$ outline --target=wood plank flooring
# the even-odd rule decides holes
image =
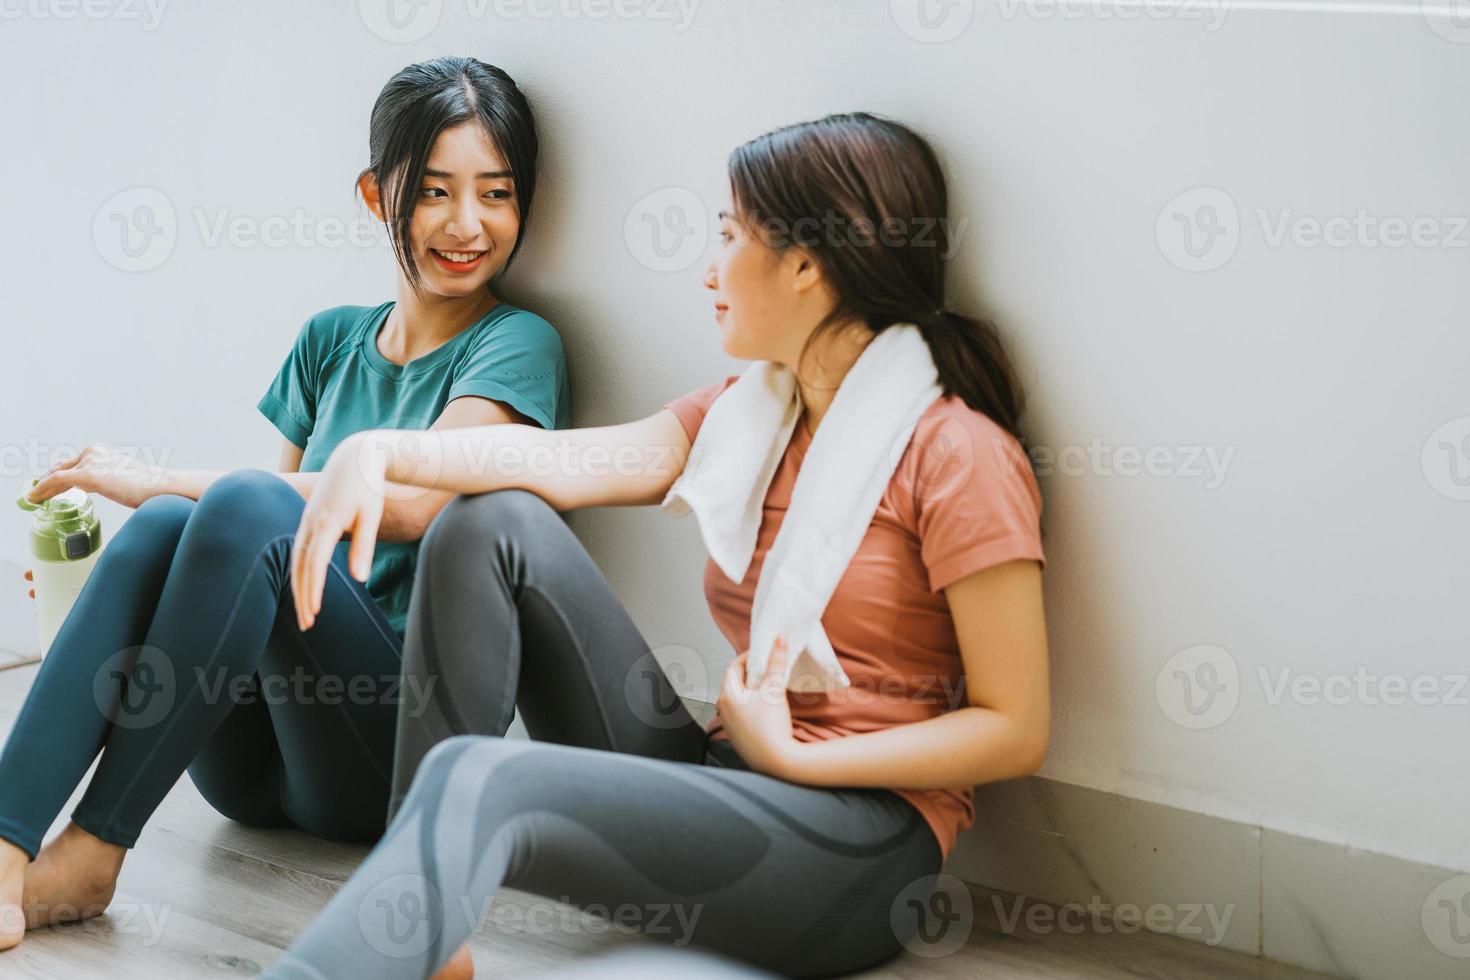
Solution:
[[[185,980],[255,976],[276,958],[352,872],[367,850],[362,847],[326,842],[296,831],[251,829],[217,815],[183,777],[170,794],[126,862],[114,904],[106,915],[87,922],[34,931],[16,949],[0,954],[0,977],[57,980]],[[1013,896],[984,889],[974,889],[974,927],[962,948],[940,958],[907,954],[862,977],[940,980],[982,976],[996,980],[1123,980],[1127,978],[1276,978],[1302,980],[1322,976],[1173,937],[1150,933],[1030,931],[1023,925],[1006,931],[995,906],[1011,911]],[[534,976],[586,964],[590,958],[648,944],[642,937],[620,934],[605,923],[526,893],[503,890],[471,943],[479,977]],[[37,670],[35,666],[0,670],[0,737],[9,732]],[[72,807],[68,804],[54,829],[60,829]]]

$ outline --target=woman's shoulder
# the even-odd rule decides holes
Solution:
[[[920,492],[920,496],[933,496],[942,488],[946,491],[938,496],[946,496],[964,487],[979,489],[1002,483],[1016,484],[1039,505],[1040,495],[1030,458],[1022,442],[990,416],[970,406],[956,395],[946,395],[939,398],[921,415],[905,453],[900,459],[897,477]]]
[[[521,351],[531,351],[560,360],[564,357],[564,348],[559,332],[545,317],[526,309],[507,303],[502,303],[467,331],[467,348],[488,344],[498,347],[512,346]]]
[[[361,334],[372,323],[377,322],[391,305],[390,301],[373,306],[345,305],[331,307],[318,312],[309,317],[302,329],[300,339],[323,357],[328,355]]]

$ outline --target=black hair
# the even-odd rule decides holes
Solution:
[[[502,69],[468,57],[443,57],[405,67],[391,78],[379,94],[372,111],[369,140],[370,162],[357,179],[371,172],[377,180],[396,259],[416,292],[422,277],[409,249],[411,223],[419,200],[418,190],[437,137],[445,130],[467,122],[479,122],[510,167],[520,221],[517,237],[506,265],[513,259],[525,236],[534,193],[538,144],[531,107],[516,83]]]

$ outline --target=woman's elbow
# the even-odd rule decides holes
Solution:
[[[1044,764],[1049,747],[1050,734],[1048,721],[1044,720],[1039,723],[1026,726],[1018,734],[1018,747],[1016,758],[1018,770],[1016,778],[1033,775],[1040,770]]]

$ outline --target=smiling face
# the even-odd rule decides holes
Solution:
[[[769,360],[790,366],[796,363],[806,338],[832,309],[836,301],[812,257],[797,246],[777,251],[765,242],[759,232],[734,215],[732,206],[719,214],[719,246],[705,274],[704,285],[714,293],[715,315],[725,353],[742,360]]]
[[[521,223],[514,181],[508,164],[483,128],[472,122],[445,129],[436,139],[420,187],[404,189],[418,197],[411,223],[408,249],[422,278],[421,287],[427,293],[444,297],[462,297],[483,289],[505,266],[516,242]],[[364,174],[359,185],[365,202],[379,218],[387,220],[375,177]]]

